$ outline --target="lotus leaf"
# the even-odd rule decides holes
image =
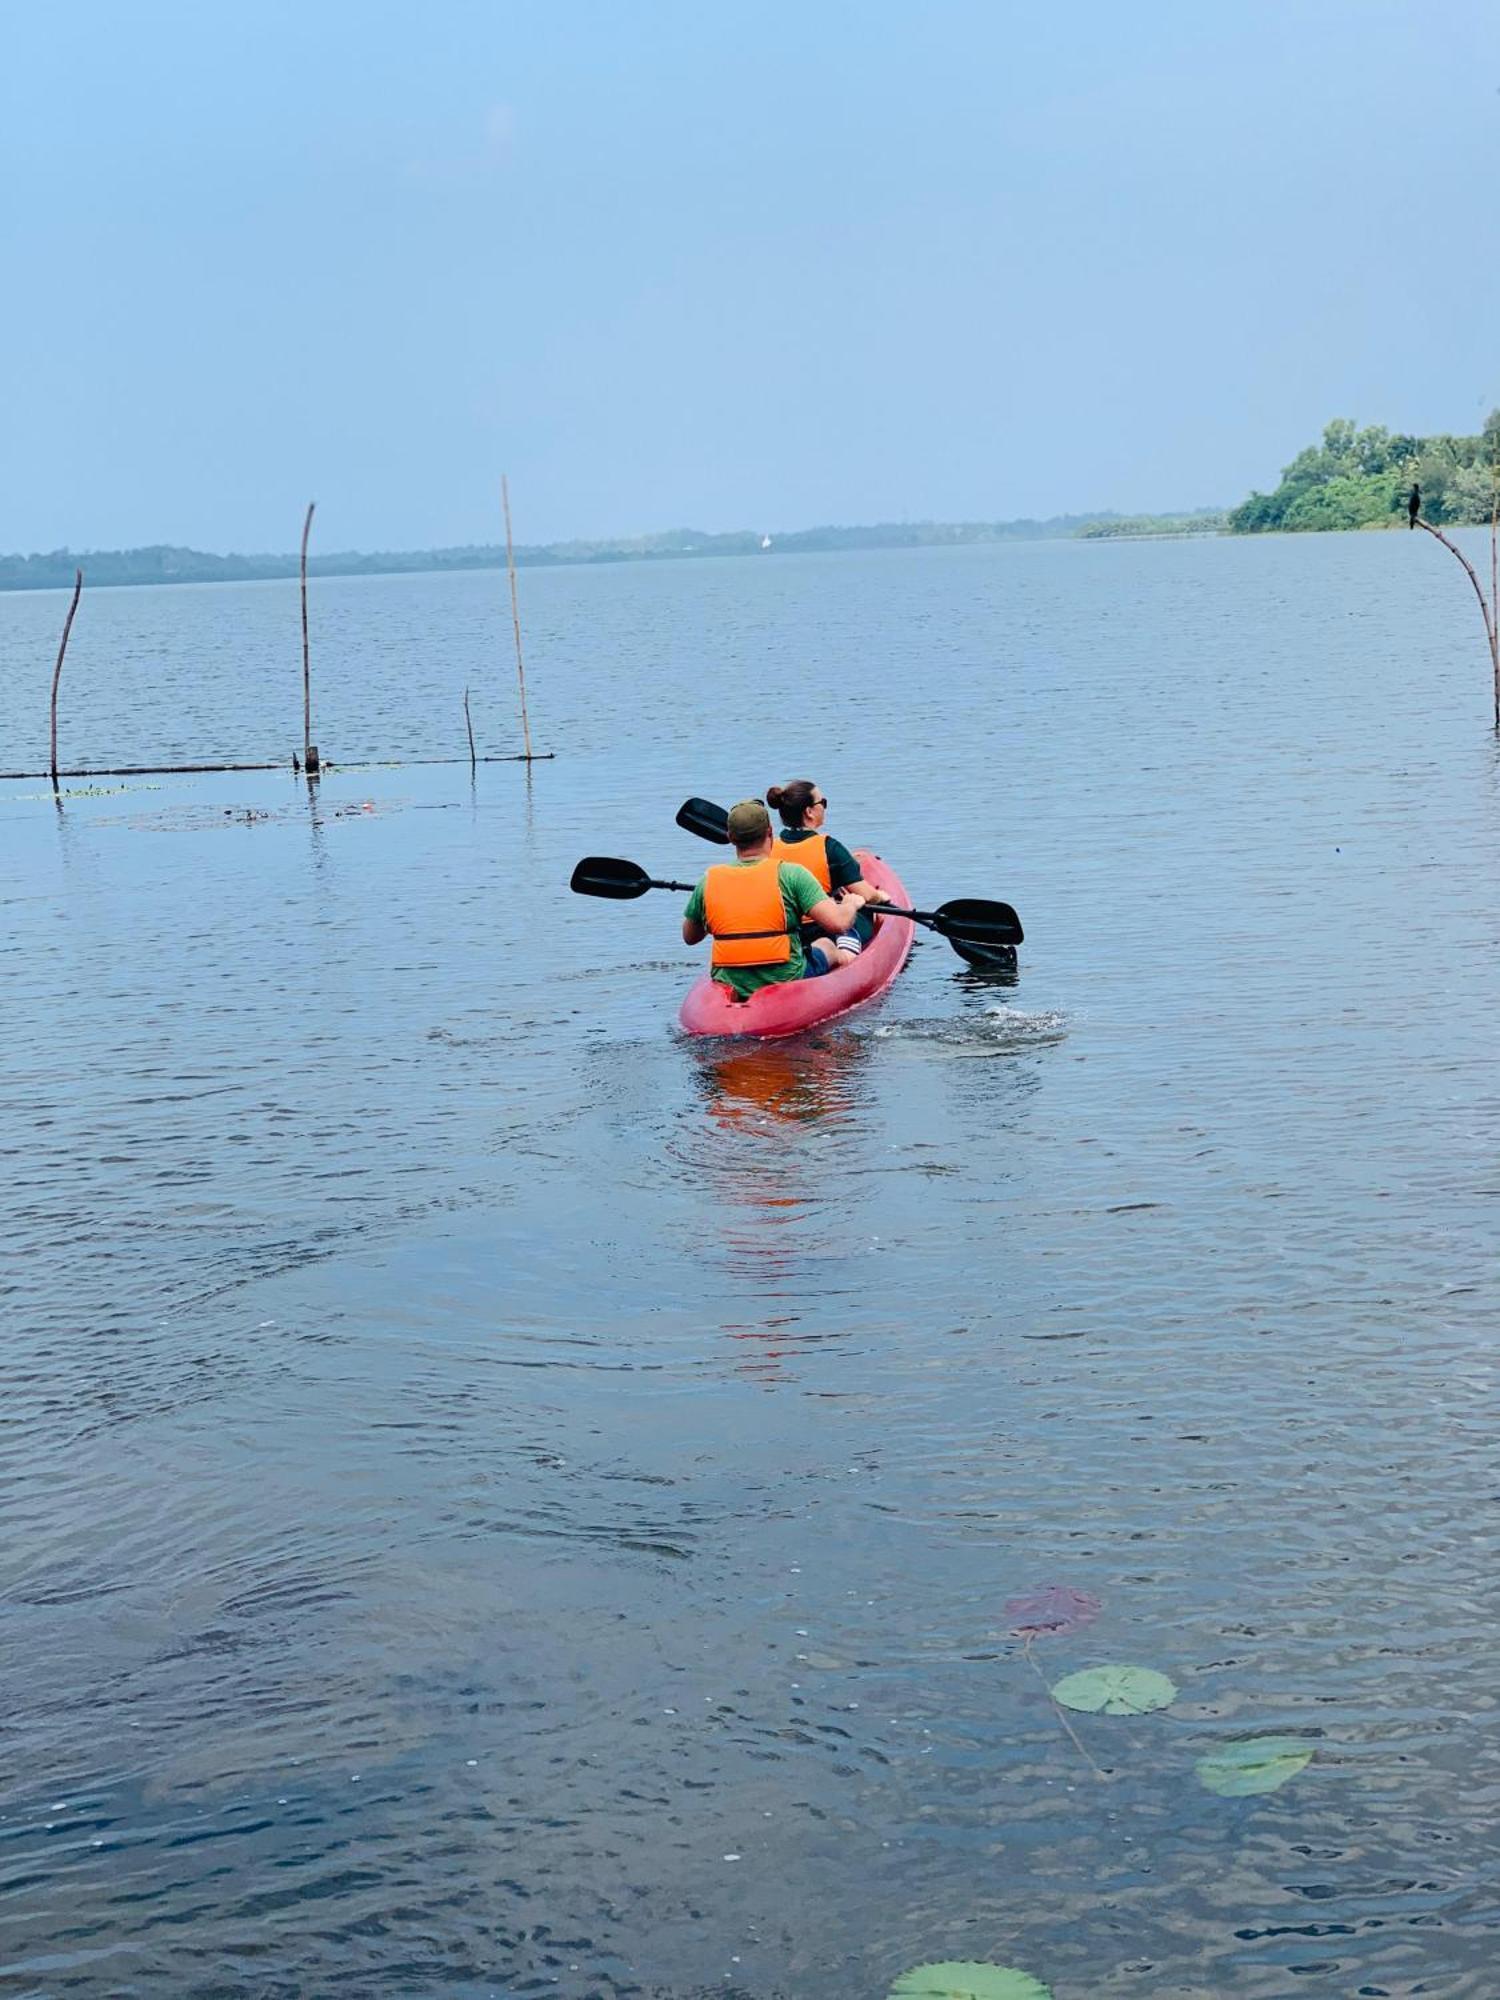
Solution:
[[[1261,1737],[1231,1741],[1198,1760],[1194,1768],[1200,1781],[1209,1791],[1228,1798],[1272,1792],[1305,1768],[1315,1752],[1313,1744],[1295,1737]]]
[[[922,1965],[904,1974],[891,1989],[888,2000],[1053,2000],[1051,1989],[1025,1972],[984,1962],[945,1962]]]
[[[1038,1591],[1011,1598],[1004,1605],[1005,1616],[1011,1621],[1011,1629],[1017,1636],[1034,1637],[1065,1634],[1093,1621],[1102,1609],[1099,1598],[1067,1586],[1051,1584]]]
[[[1114,1715],[1141,1715],[1167,1706],[1176,1699],[1177,1687],[1167,1676],[1155,1670],[1130,1665],[1108,1665],[1075,1672],[1052,1686],[1051,1694],[1062,1706],[1084,1712]]]

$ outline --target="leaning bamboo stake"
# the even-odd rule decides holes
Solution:
[[[313,502],[308,504],[301,541],[300,567],[301,624],[304,692],[304,719],[303,742],[304,762],[308,775],[317,775],[319,768],[318,750],[311,742],[309,637],[307,585],[307,551],[315,507]]]
[[[502,474],[502,494],[506,533],[507,561],[513,617],[514,638],[516,651],[525,760],[529,763],[533,758],[529,726],[518,602],[516,571],[514,557],[507,477]]]
[[[1439,529],[1418,514],[1413,519],[1413,525],[1422,528],[1448,549],[1461,564],[1469,577],[1479,603],[1492,663],[1494,704],[1494,727],[1500,733],[1500,630],[1497,626],[1497,615],[1500,611],[1500,604],[1493,606],[1487,602],[1480,578],[1467,556]],[[1494,538],[1496,523],[1492,509],[1492,574],[1497,562]]]
[[[55,790],[58,782],[58,698],[60,681],[66,649],[83,587],[83,572],[79,567],[75,573],[75,587],[64,625],[56,661],[51,691],[50,716],[50,777]]]
[[[475,743],[470,712],[470,692],[467,685],[464,691],[463,702],[469,746],[469,758],[472,775],[476,766],[476,758]]]
[[[1491,574],[1491,621],[1492,652],[1495,657],[1496,685],[1495,693],[1496,711],[1496,727],[1500,730],[1500,445],[1497,445],[1492,457]]]

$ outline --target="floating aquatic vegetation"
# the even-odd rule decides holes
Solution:
[[[1194,1768],[1199,1780],[1207,1789],[1221,1796],[1238,1797],[1272,1792],[1304,1769],[1314,1756],[1314,1745],[1301,1738],[1271,1736],[1233,1740],[1197,1760]]]
[[[1038,1591],[1009,1598],[1004,1605],[1004,1611],[1014,1635],[1029,1639],[1044,1636],[1057,1636],[1077,1630],[1097,1618],[1102,1608],[1101,1601],[1094,1595],[1063,1585],[1050,1584]]]
[[[1051,1989],[1028,1973],[986,1962],[939,1962],[920,1966],[899,1977],[891,1989],[887,2000],[1053,2000]]]
[[[16,802],[53,802],[56,798],[69,799],[103,797],[135,792],[154,792],[163,789],[159,784],[122,785],[90,785],[60,788],[55,792],[50,789],[44,792],[14,795]]]
[[[406,799],[363,799],[336,805],[325,804],[310,818],[308,801],[300,798],[290,803],[259,806],[245,804],[221,806],[204,802],[133,811],[128,815],[99,815],[89,822],[95,827],[126,826],[131,830],[182,833],[252,826],[303,826],[369,819],[404,810],[434,811],[458,809],[451,801],[418,804]],[[139,789],[161,790],[155,785]]]
[[[1153,1669],[1130,1665],[1109,1665],[1083,1670],[1067,1676],[1049,1689],[1053,1699],[1062,1706],[1082,1712],[1115,1715],[1142,1715],[1168,1706],[1175,1700],[1178,1690],[1167,1676]]]

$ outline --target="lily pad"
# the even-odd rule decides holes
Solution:
[[[1297,1737],[1265,1737],[1233,1740],[1198,1760],[1194,1768],[1201,1783],[1210,1791],[1228,1798],[1272,1792],[1304,1769],[1314,1756],[1314,1745]]]
[[[1064,1707],[1085,1712],[1115,1715],[1140,1715],[1166,1707],[1174,1701],[1178,1691],[1174,1683],[1158,1670],[1130,1665],[1108,1665],[1080,1671],[1065,1677],[1051,1688],[1052,1697]]]
[[[1076,1590],[1069,1586],[1051,1584],[1038,1591],[1011,1598],[1005,1602],[1004,1611],[1014,1635],[1026,1637],[1055,1636],[1076,1630],[1097,1618],[1102,1608],[1100,1600],[1092,1594]]]
[[[922,1965],[904,1974],[891,1989],[887,2000],[1054,2000],[1050,1988],[1023,1971],[982,1962],[944,1962]]]

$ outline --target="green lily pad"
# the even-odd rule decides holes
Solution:
[[[904,1974],[891,1989],[887,2000],[1054,2000],[1050,1988],[1023,1971],[982,1962],[944,1962],[922,1965]]]
[[[1169,1706],[1175,1699],[1178,1691],[1173,1681],[1157,1670],[1129,1665],[1108,1665],[1075,1672],[1056,1683],[1051,1690],[1052,1697],[1064,1707],[1085,1712],[1118,1715],[1140,1715]]]
[[[1231,1741],[1198,1760],[1194,1768],[1200,1781],[1208,1790],[1221,1796],[1236,1797],[1272,1792],[1304,1769],[1314,1756],[1314,1745],[1303,1739],[1291,1737],[1261,1737]]]

